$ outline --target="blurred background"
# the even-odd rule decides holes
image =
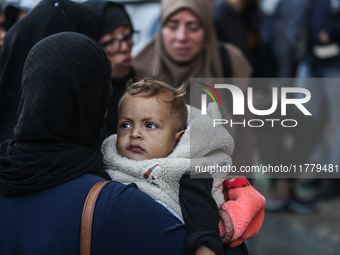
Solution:
[[[206,0],[211,2],[217,38],[221,41],[231,43],[238,46],[251,64],[253,69],[252,78],[289,78],[288,82],[281,86],[295,86],[307,88],[313,96],[309,104],[314,118],[305,119],[301,116],[292,116],[302,122],[301,129],[288,133],[279,128],[267,130],[252,131],[246,143],[247,155],[243,158],[234,160],[236,166],[268,164],[276,165],[313,163],[339,166],[340,154],[339,98],[340,84],[336,78],[340,78],[340,0]],[[329,255],[340,255],[340,171],[324,178],[316,178],[312,175],[302,178],[287,179],[281,178],[277,179],[270,175],[252,174],[249,178],[253,186],[267,198],[265,221],[259,234],[254,238],[247,241],[250,255],[312,255],[316,254]],[[132,56],[136,55],[159,32],[160,1],[116,0],[124,4],[135,29],[139,35],[132,49]],[[1,9],[0,24],[0,46],[7,31],[40,1],[34,0],[0,0]],[[272,82],[256,87],[256,99],[259,107],[265,107],[271,104]],[[328,79],[333,79],[331,84],[327,84]],[[315,78],[310,80],[304,78]]]

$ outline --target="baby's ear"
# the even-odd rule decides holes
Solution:
[[[178,144],[180,141],[182,137],[185,132],[185,130],[182,130],[178,131],[175,135],[175,144],[173,149],[175,149]]]

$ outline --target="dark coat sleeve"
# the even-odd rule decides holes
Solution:
[[[180,181],[180,185],[179,198],[184,221],[185,223],[188,236],[187,243],[188,254],[194,254],[195,252],[200,246],[205,245],[217,254],[223,254],[222,246],[222,241],[220,237],[218,226],[219,220],[219,212],[216,203],[211,194],[213,180],[210,176],[208,177],[201,174],[197,179],[184,174]]]

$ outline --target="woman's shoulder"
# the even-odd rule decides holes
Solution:
[[[6,197],[0,196],[0,203],[5,207],[0,212],[0,254],[13,254],[14,250],[24,255],[28,249],[38,254],[47,254],[48,249],[59,249],[61,254],[79,254],[80,235],[79,237],[82,212],[87,194],[94,184],[106,179],[90,174],[85,174],[80,177],[68,182],[52,188],[14,197]],[[91,251],[95,254],[109,254],[113,252],[120,254],[152,254],[185,254],[186,233],[183,224],[163,207],[137,188],[135,184],[125,185],[115,181],[110,181],[102,189],[97,199],[93,219]],[[17,248],[17,240],[26,245]]]
[[[251,65],[245,56],[239,48],[233,44],[229,43],[222,43],[222,48],[223,46],[229,56],[231,67],[231,77],[236,78],[248,78],[250,77],[252,73],[252,69]]]
[[[140,191],[135,184],[124,185],[118,182],[113,181],[106,184],[103,188],[98,198],[94,216],[92,233],[93,237],[92,245],[93,249],[101,251],[104,254],[109,251],[114,251],[118,254],[185,254],[186,234],[183,224],[166,209],[146,194]]]

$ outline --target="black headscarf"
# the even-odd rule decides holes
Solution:
[[[4,43],[1,49],[0,58],[0,143],[5,140],[13,137],[13,132],[17,119],[17,110],[19,99],[19,90],[21,82],[22,72],[23,66],[28,53],[35,44],[42,39],[50,35],[60,32],[70,31],[77,32],[88,35],[98,40],[97,27],[98,20],[95,14],[86,7],[69,0],[43,0],[34,8],[14,25],[5,36]]]
[[[130,26],[132,31],[134,31],[130,18],[123,5],[121,4],[108,1],[101,1],[92,0],[81,3],[87,7],[94,12],[97,16],[99,28],[98,29],[100,37],[117,28],[123,26]],[[97,141],[97,148],[101,149],[102,142],[109,136],[117,132],[118,114],[118,103],[125,90],[126,85],[128,81],[135,81],[135,77],[136,75],[134,69],[131,67],[128,75],[122,78],[112,78],[113,92],[113,96],[111,104],[108,111],[107,117],[104,124],[101,132]]]
[[[99,24],[99,37],[104,35],[121,26],[130,26],[133,32],[133,27],[130,19],[123,5],[118,3],[116,3],[109,1],[101,1],[92,0],[81,3],[90,9],[98,16]]]
[[[4,23],[3,25],[5,30],[7,31],[18,21],[19,17],[19,12],[22,11],[26,13],[31,9],[30,7],[22,5],[21,4],[20,2],[12,2],[14,3],[8,2],[10,3],[5,3],[4,8],[4,12],[5,16],[4,19]]]
[[[0,194],[7,196],[22,194],[55,186],[76,178],[86,173],[92,173],[109,179],[102,166],[103,161],[101,152],[94,149],[95,142],[102,126],[107,108],[110,103],[112,92],[111,81],[111,64],[101,46],[94,40],[82,34],[70,32],[56,34],[45,38],[32,48],[28,56],[24,67],[19,109],[19,119],[14,131],[14,139],[4,142],[0,147]]]

